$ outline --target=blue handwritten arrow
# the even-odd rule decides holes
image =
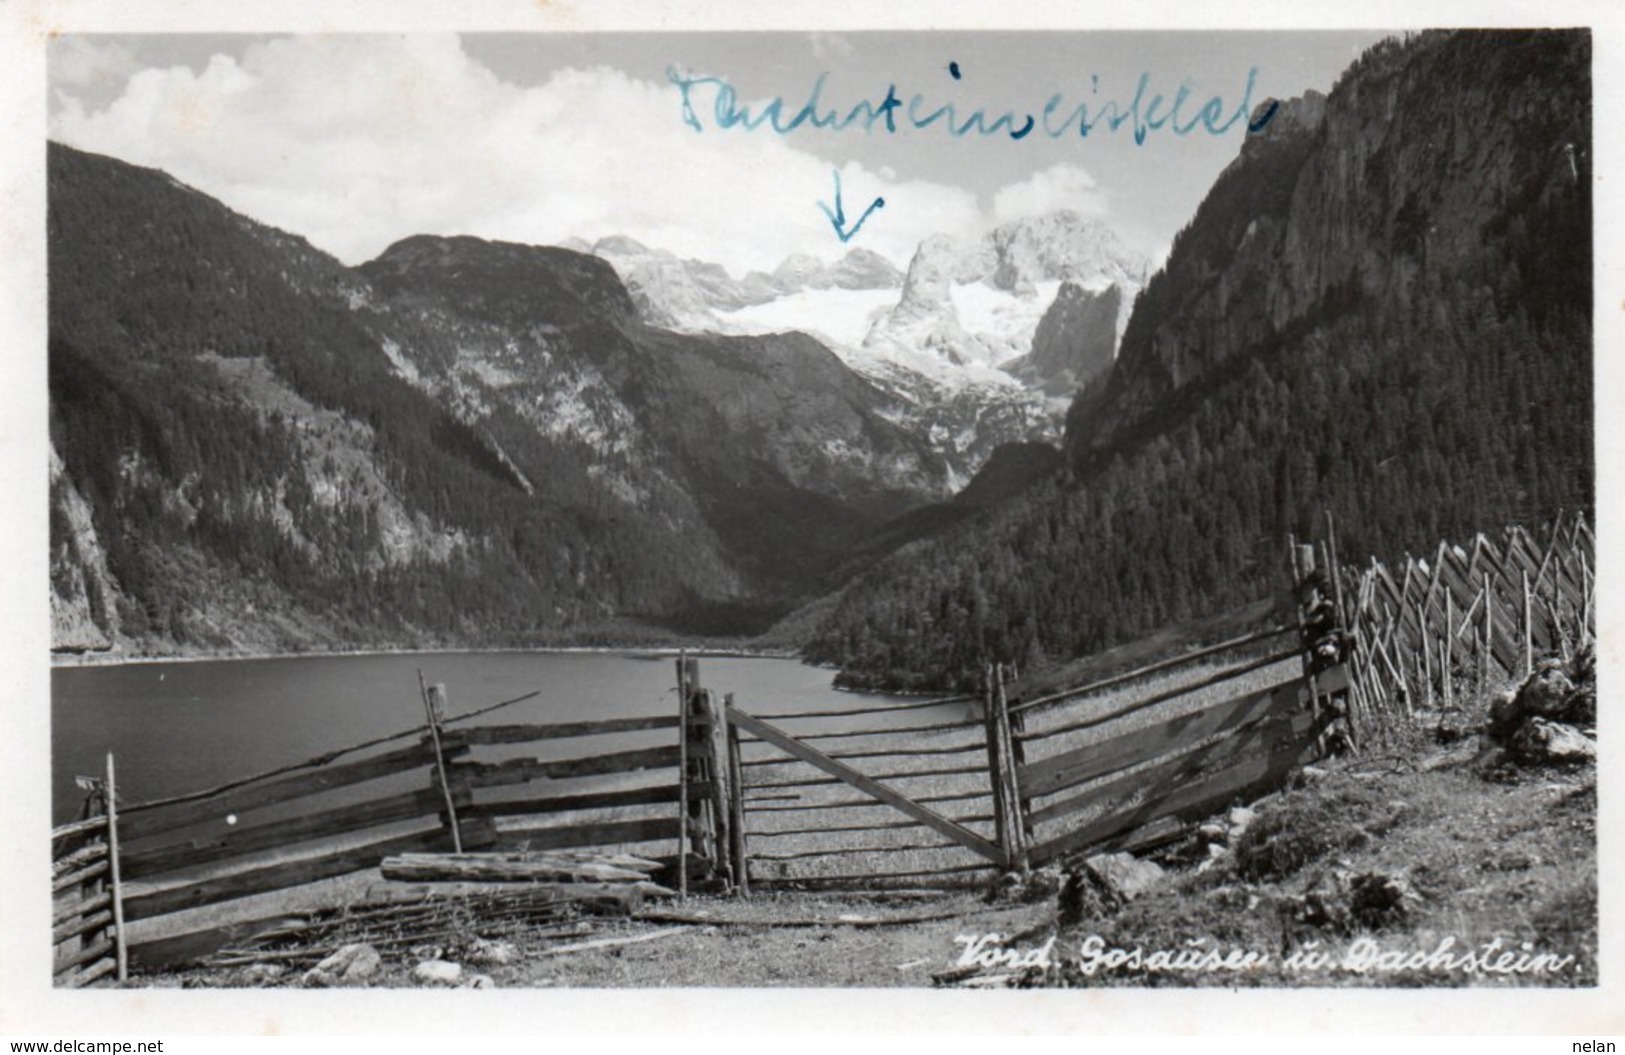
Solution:
[[[834,170],[835,202],[833,210],[826,203],[819,201],[818,206],[830,221],[839,239],[845,243],[857,234],[871,213],[885,205],[884,197],[877,197],[849,229],[847,229],[842,197],[841,178],[839,170]]]

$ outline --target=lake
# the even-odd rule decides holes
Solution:
[[[487,723],[547,722],[675,713],[675,658],[670,654],[578,652],[410,653],[406,654],[137,663],[109,666],[58,667],[52,670],[53,822],[73,819],[85,794],[74,786],[74,775],[101,775],[106,751],[115,752],[121,801],[136,802],[210,786],[423,724],[418,670],[430,684],[445,683],[450,717],[536,690],[541,695],[476,720]],[[737,705],[765,717],[783,711],[852,709],[901,699],[833,690],[832,672],[784,659],[720,656],[700,659],[701,681],[706,688],[734,693]],[[934,709],[899,712],[898,725],[919,722]],[[591,741],[577,741],[575,753],[591,753]],[[864,724],[881,725],[893,715],[873,716]]]

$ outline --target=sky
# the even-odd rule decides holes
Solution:
[[[1172,32],[599,33],[395,35],[63,35],[48,47],[49,131],[54,140],[163,170],[251,217],[297,234],[352,265],[372,258],[396,240],[415,234],[462,234],[541,245],[617,234],[743,272],[770,269],[795,251],[830,260],[860,246],[905,266],[921,240],[937,232],[968,238],[1006,220],[1065,208],[1106,221],[1132,247],[1158,261],[1244,139],[1244,121],[1223,132],[1152,130],[1137,144],[1128,127],[1015,138],[1006,133],[1060,94],[1049,123],[1058,130],[1077,106],[1130,105],[1144,75],[1143,101],[1189,89],[1183,124],[1217,95],[1224,111],[1331,87],[1339,73],[1383,33],[1368,31]],[[875,107],[895,85],[898,131],[820,128],[718,127],[713,84],[691,87],[692,123],[670,75],[723,79],[752,108],[780,96],[788,121],[823,77],[820,102],[844,114],[864,100]],[[945,119],[920,130],[906,120],[907,102],[917,93],[919,116],[951,103],[959,123],[980,108],[990,122],[1010,110],[1016,122],[992,135],[949,135]],[[840,230],[819,206],[834,212],[836,171],[842,186]],[[886,204],[852,227],[877,197]]]

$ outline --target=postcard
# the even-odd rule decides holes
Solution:
[[[199,10],[156,3],[29,5],[8,9],[7,288],[15,310],[5,438],[9,668],[4,1031],[15,1035],[552,1032],[564,1025],[765,1028],[840,1008],[826,1028],[964,1030],[994,1004],[1019,1031],[1341,1029],[1618,1034],[1617,843],[1602,761],[1613,667],[1608,462],[1620,229],[1604,182],[1617,166],[1618,18],[1600,3],[1546,4],[1490,25],[1460,4],[1372,5],[1314,21],[1282,6],[1101,14],[1056,6],[640,10],[351,4]]]

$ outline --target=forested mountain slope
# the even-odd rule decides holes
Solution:
[[[1324,510],[1335,513],[1344,557],[1399,553],[1502,524],[1533,521],[1593,504],[1590,36],[1585,31],[1432,32],[1376,46],[1344,74],[1330,95],[1291,100],[1223,173],[1137,303],[1114,368],[1078,395],[1068,419],[1067,468],[1025,497],[956,530],[905,549],[852,585],[808,649],[809,659],[841,663],[848,684],[923,687],[961,682],[992,657],[1028,665],[1096,650],[1172,621],[1236,607],[1283,585],[1286,537],[1314,533]]]
[[[460,238],[411,238],[352,270],[296,238],[247,219],[159,172],[53,145],[49,152],[49,238],[52,605],[56,647],[170,650],[591,640],[608,621],[636,616],[688,631],[747,631],[819,586],[852,544],[892,514],[948,495],[951,472],[926,441],[894,424],[899,408],[815,341],[797,335],[727,338],[675,335],[644,325],[610,265],[586,254]]]

